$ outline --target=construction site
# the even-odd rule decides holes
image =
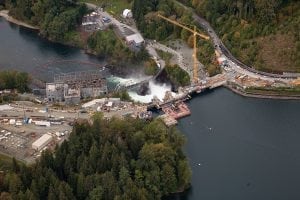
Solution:
[[[56,107],[50,104],[41,103],[26,101],[17,101],[10,104],[0,105],[0,152],[9,156],[28,163],[34,162],[36,158],[38,158],[45,149],[53,150],[56,145],[60,145],[64,140],[68,139],[69,135],[72,131],[75,120],[90,120],[91,116],[98,112],[103,113],[103,118],[108,119],[114,117],[123,118],[128,117],[138,118],[144,120],[152,120],[152,112],[147,110],[147,106],[145,105],[122,101],[118,98],[103,98],[101,99],[95,99],[78,106],[60,107]]]
[[[53,149],[63,141],[67,139],[72,130],[74,122],[78,119],[89,120],[93,114],[99,112],[103,113],[103,117],[107,119],[114,117],[126,118],[128,116],[145,120],[151,120],[152,116],[151,108],[159,110],[161,109],[164,114],[160,116],[167,126],[172,126],[177,124],[179,119],[191,115],[191,111],[184,102],[191,98],[192,94],[226,85],[234,84],[243,90],[249,87],[281,87],[300,84],[300,80],[296,79],[291,82],[280,79],[270,78],[246,71],[230,62],[227,57],[216,51],[216,56],[218,63],[222,68],[223,73],[212,77],[207,77],[204,73],[204,78],[200,71],[200,63],[197,59],[197,40],[199,37],[208,41],[209,37],[198,32],[196,27],[190,28],[164,16],[158,15],[161,19],[165,20],[190,32],[193,36],[193,47],[188,64],[185,64],[186,60],[176,51],[155,42],[146,42],[148,49],[151,44],[153,49],[168,50],[172,54],[177,54],[179,66],[183,69],[188,72],[191,80],[191,85],[178,89],[177,94],[170,91],[166,92],[163,99],[159,99],[154,96],[151,103],[145,104],[140,103],[123,101],[119,98],[100,98],[107,95],[108,91],[105,69],[94,71],[86,71],[58,74],[54,76],[53,82],[46,83],[46,97],[43,101],[38,100],[34,103],[26,101],[18,101],[5,105],[0,105],[0,151],[4,154],[15,157],[25,162],[30,163],[40,156],[42,151],[46,149]],[[138,47],[145,44],[144,40],[139,33],[139,32],[118,21],[101,10],[97,10],[84,17],[82,26],[88,31],[92,31],[104,28],[111,23],[117,26],[119,34],[126,42],[129,46]],[[129,90],[155,78],[155,76],[146,80],[120,85],[119,89]],[[161,58],[152,55],[161,71],[164,67],[160,61]],[[3,89],[0,95],[9,92]],[[80,104],[84,101],[89,98],[93,100]],[[55,103],[59,103],[60,107],[54,107]]]
[[[36,158],[40,156],[42,150],[48,149],[54,149],[56,144],[60,144],[64,140],[65,140],[72,129],[72,124],[75,119],[75,115],[69,111],[64,111],[66,112],[51,109],[51,111],[40,104],[35,104],[31,102],[16,102],[13,104],[0,106],[0,149],[1,153],[14,157],[27,163],[32,163]]]

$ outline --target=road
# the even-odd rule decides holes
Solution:
[[[154,58],[155,62],[159,63],[160,69],[158,74],[157,75],[164,69],[165,65],[165,61],[159,57],[155,49],[159,49],[163,51],[168,52],[172,54],[176,57],[176,63],[184,70],[188,73],[192,80],[192,66],[190,66],[184,61],[188,59],[185,59],[183,54],[175,50],[155,41],[151,40],[147,40],[146,43],[146,48],[151,57]],[[140,34],[139,30],[133,27],[126,24],[122,23],[111,15],[105,11],[102,11],[98,10],[98,13],[100,13],[101,17],[106,17],[111,19],[110,23],[115,25],[120,31],[121,34],[125,37],[128,35],[135,34],[133,33],[138,33]],[[98,7],[95,4],[87,3],[86,4],[89,9],[95,9],[95,11]],[[200,74],[205,76],[205,74],[203,71],[203,66],[199,61],[200,70]],[[206,77],[201,77],[204,78]]]
[[[191,12],[194,19],[202,28],[206,30],[210,37],[211,38],[216,50],[220,52],[221,52],[222,56],[226,58],[229,62],[230,67],[234,70],[246,75],[266,80],[278,80],[293,79],[300,75],[298,74],[276,74],[268,73],[256,70],[253,68],[248,66],[240,61],[231,54],[231,53],[223,43],[209,23],[203,18],[196,14],[194,9],[186,6],[178,1],[174,0],[174,2],[180,5],[186,9]]]
[[[183,55],[179,52],[174,50],[174,49],[167,47],[167,46],[157,42],[152,41],[154,42],[149,42],[147,46],[149,46],[153,48],[154,50],[157,49],[162,50],[162,51],[170,53],[176,57],[176,63],[184,70],[189,74],[192,79],[192,72],[189,68],[189,66],[184,63],[184,59]]]

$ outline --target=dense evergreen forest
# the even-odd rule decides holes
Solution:
[[[81,20],[83,15],[86,13],[87,9],[84,4],[77,4],[77,0],[34,0],[36,1],[28,0],[4,0],[5,7],[10,11],[10,15],[18,19],[39,27],[40,28],[40,32],[43,36],[55,41],[60,42],[74,42],[71,40],[77,40],[78,43],[78,36],[75,30],[76,26]]]
[[[44,151],[39,161],[35,164],[31,166],[20,165],[14,159],[11,172],[0,173],[0,199],[12,199],[16,200],[27,199],[49,199],[47,200],[67,199],[71,200],[78,199],[87,200],[85,199],[98,200],[104,199],[111,200],[127,199],[134,200],[156,200],[168,194],[186,189],[189,185],[191,173],[185,156],[182,151],[182,147],[185,141],[182,135],[174,128],[166,128],[164,124],[159,120],[155,120],[151,122],[147,122],[130,118],[125,120],[113,119],[109,121],[102,119],[101,115],[95,115],[93,123],[81,122],[76,123],[68,141],[64,141],[61,146],[57,148],[55,152]]]
[[[222,40],[225,44],[232,52],[236,56],[246,63],[255,67],[260,70],[271,72],[280,72],[285,71],[300,72],[300,4],[298,0],[209,0],[181,0],[182,2],[195,8],[198,14],[206,18],[217,31]]]

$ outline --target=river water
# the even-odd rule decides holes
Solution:
[[[178,127],[186,136],[187,142],[185,149],[192,168],[192,186],[190,190],[180,197],[171,197],[171,199],[198,200],[249,200],[257,199],[268,200],[300,200],[300,101],[270,100],[246,98],[237,95],[226,89],[218,89],[199,95],[187,103],[192,111],[192,116],[180,120]],[[40,38],[33,32],[8,23],[0,17],[0,69],[16,69],[26,71],[46,80],[51,80],[54,73],[92,69],[99,68],[94,65],[71,64],[62,62],[58,63],[53,62],[59,60],[73,60],[103,64],[101,60],[84,54],[81,50],[48,42]]]
[[[74,48],[59,44],[49,42],[37,36],[37,32],[9,23],[0,17],[0,69],[15,69],[25,71],[40,79],[49,81],[53,80],[53,74],[64,73],[74,71],[92,70],[99,69],[104,65],[104,61],[88,55],[78,48]]]

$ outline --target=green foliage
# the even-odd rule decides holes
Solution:
[[[144,65],[145,65],[145,74],[148,75],[153,75],[157,74],[158,70],[159,70],[155,61],[151,59],[148,60],[150,61],[146,61]]]
[[[170,61],[173,56],[171,53],[163,51],[159,49],[155,49],[155,50],[160,58],[164,60],[166,63],[170,63]]]
[[[132,100],[127,91],[125,90],[121,90],[123,91],[119,91],[112,94],[112,97],[115,98],[119,98],[123,101],[132,101]]]
[[[145,49],[146,48],[142,48],[137,52],[130,51],[130,49],[124,44],[119,40],[112,29],[109,29],[105,31],[98,31],[92,34],[88,39],[87,44],[89,49],[99,57],[103,57],[108,56],[109,62],[114,63],[118,63],[122,62],[126,63],[131,62],[138,62],[146,60],[150,57]]]
[[[146,1],[142,0],[134,0],[133,3],[133,9],[132,7],[134,17],[137,23],[138,28],[142,31],[145,37],[158,40],[163,40],[167,38],[170,34],[174,33],[180,37],[181,32],[183,31],[183,38],[186,35],[184,31],[179,28],[175,27],[171,24],[157,17],[156,15],[158,11],[162,14],[166,16],[172,16],[173,19],[176,18],[183,23],[188,23],[192,22],[190,13],[185,12],[183,8],[177,6],[173,1],[169,0],[163,0],[159,1],[155,0],[150,0]]]
[[[68,33],[74,31],[77,25],[81,20],[82,16],[86,13],[87,9],[84,4],[77,4],[77,0],[38,0],[34,1],[30,0],[6,0],[6,6],[9,10],[11,15],[20,20],[25,21],[34,25],[40,27],[40,32],[43,36],[55,41],[60,42],[69,42],[70,37],[69,37]]]
[[[176,65],[172,65],[168,64],[165,66],[165,70],[167,74],[167,76],[171,81],[172,83],[178,87],[181,86],[186,86],[190,84],[190,78],[188,73],[184,70],[180,68],[176,63]]]
[[[81,200],[89,199],[93,200],[110,199],[153,200],[159,199],[163,196],[177,191],[186,189],[189,185],[191,174],[187,161],[181,150],[185,141],[183,137],[175,128],[168,128],[159,120],[148,122],[130,118],[123,120],[114,118],[110,121],[105,120],[100,116],[96,116],[92,124],[85,122],[80,122],[76,123],[68,141],[64,141],[61,146],[56,149],[55,153],[51,153],[47,150],[43,152],[41,158],[36,164],[27,167],[22,165],[21,167],[16,163],[13,171],[3,174],[1,178],[0,185],[1,199],[67,199],[72,200],[76,199]]]
[[[29,91],[29,88],[30,78],[28,74],[24,72],[12,71],[1,71],[0,74],[0,90],[7,89],[16,89],[21,93]]]
[[[216,60],[214,50],[214,48],[210,42],[204,40],[200,40],[200,41],[198,44],[197,58],[201,61],[210,77],[215,75],[221,73],[221,68],[216,64]]]
[[[295,96],[299,97],[300,91],[300,87],[298,86],[294,87],[250,87],[245,89],[245,92],[249,94],[267,95],[276,96]]]
[[[12,159],[4,155],[0,154],[0,171],[9,170],[12,168],[13,164]]]
[[[298,54],[299,51],[296,49],[296,45],[290,46],[289,54],[292,56],[286,56],[284,55],[279,58],[277,52],[282,50],[280,45],[283,43],[278,38],[275,42],[279,43],[277,48],[273,48],[269,57],[265,59],[261,59],[260,55],[269,50],[267,40],[263,41],[260,46],[256,43],[265,37],[274,34],[288,35],[290,41],[288,44],[294,43],[295,44],[300,40],[299,33],[300,7],[296,0],[251,0],[247,1],[241,0],[190,0],[189,2],[185,1],[185,3],[193,5],[199,15],[204,16],[213,26],[222,40],[234,55],[250,66],[254,66],[258,69],[270,72],[280,69],[279,72],[283,70],[288,71],[293,71],[297,72],[300,60]],[[279,65],[286,65],[286,67],[282,67]],[[273,64],[276,59],[277,63]]]

